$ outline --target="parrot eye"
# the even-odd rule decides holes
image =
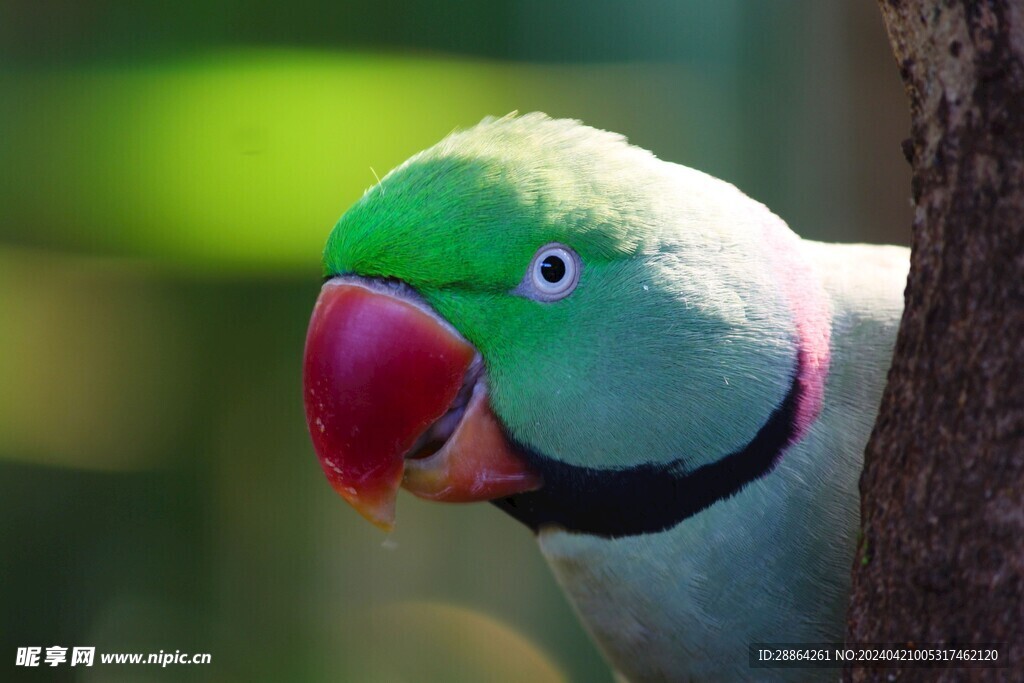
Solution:
[[[570,247],[556,243],[551,243],[540,248],[534,256],[522,283],[515,291],[520,294],[539,301],[551,302],[561,299],[569,295],[575,288],[578,283],[581,263],[578,255]]]

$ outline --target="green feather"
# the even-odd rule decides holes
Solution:
[[[399,278],[412,286],[482,352],[489,373],[493,406],[515,438],[552,457],[589,466],[622,466],[687,457],[689,466],[711,461],[745,444],[786,392],[795,357],[786,308],[773,287],[759,241],[749,236],[760,228],[757,218],[768,211],[724,182],[660,160],[617,135],[533,114],[485,121],[473,129],[454,134],[389,173],[339,220],[325,251],[325,272]],[[538,248],[553,241],[569,245],[581,256],[583,267],[578,290],[561,302],[541,303],[512,294]]]
[[[492,119],[451,136],[392,171],[339,220],[324,251],[325,275],[347,273],[404,280],[478,348],[486,364],[492,407],[515,438],[541,453],[575,465],[614,469],[680,459],[686,471],[717,460],[749,442],[789,390],[806,331],[798,325],[803,296],[825,308],[823,328],[811,330],[831,361],[818,389],[824,402],[773,471],[664,532],[608,538],[546,527],[539,534],[541,549],[602,650],[620,673],[633,680],[739,680],[749,678],[748,643],[840,641],[857,527],[857,483],[863,450],[876,412],[901,311],[906,249],[802,243],[770,211],[725,182],[658,159],[616,135],[538,114]],[[572,247],[583,261],[577,288],[563,300],[542,303],[515,293],[537,249],[554,241]],[[772,680],[818,680],[828,670],[773,670]],[[807,277],[783,282],[791,265]]]

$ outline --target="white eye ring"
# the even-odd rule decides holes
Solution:
[[[549,302],[561,299],[569,295],[577,286],[582,265],[578,255],[568,246],[557,243],[548,243],[537,251],[517,292],[536,300]]]

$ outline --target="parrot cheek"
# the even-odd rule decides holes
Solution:
[[[474,348],[433,312],[389,291],[378,291],[355,280],[338,279],[326,283],[313,311],[306,342],[304,362],[304,395],[307,423],[322,468],[333,488],[370,522],[385,530],[393,529],[397,491],[400,486],[423,498],[453,502],[489,500],[539,488],[541,481],[506,438],[499,421],[490,408],[480,362]]]

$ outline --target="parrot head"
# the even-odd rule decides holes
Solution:
[[[334,488],[370,522],[391,529],[399,487],[423,498],[453,502],[490,500],[534,529],[547,525],[615,537],[666,528],[766,473],[816,409],[815,374],[823,365],[799,320],[816,316],[793,306],[793,289],[777,285],[788,269],[779,244],[795,238],[775,216],[725,182],[658,159],[617,135],[539,114],[485,120],[474,128],[457,132],[391,171],[342,216],[328,239],[323,258],[325,282],[310,321],[304,357],[304,396],[308,427],[323,470]]]

